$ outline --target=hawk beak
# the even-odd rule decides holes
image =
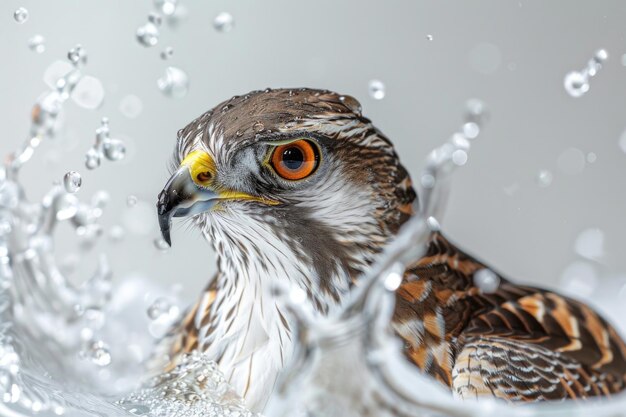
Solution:
[[[214,162],[210,155],[203,151],[194,151],[183,160],[178,170],[174,173],[158,196],[157,206],[159,225],[163,239],[171,246],[170,230],[172,217],[181,217],[190,216],[204,212],[212,208],[222,196],[212,188],[216,171]]]

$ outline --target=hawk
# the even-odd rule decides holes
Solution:
[[[158,196],[158,216],[164,239],[170,244],[171,217],[191,217],[217,252],[218,271],[198,300],[165,340],[173,365],[181,354],[199,349],[215,360],[230,382],[252,410],[261,411],[292,348],[289,320],[268,289],[278,282],[300,287],[316,311],[323,315],[338,307],[362,274],[414,213],[416,196],[406,169],[402,166],[392,144],[362,113],[358,101],[349,96],[313,89],[268,89],[234,97],[205,113],[179,131],[172,176]],[[442,233],[433,231],[425,254],[407,269],[397,293],[392,328],[403,341],[406,356],[418,369],[449,387],[454,395],[463,398],[490,396],[513,402],[572,399],[611,395],[623,389],[626,383],[626,346],[613,327],[585,304],[547,290],[513,284],[502,277],[496,291],[487,294],[474,284],[473,275],[488,266],[453,245]]]

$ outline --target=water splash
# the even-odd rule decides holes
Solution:
[[[126,153],[126,148],[124,144],[121,140],[112,138],[110,137],[109,120],[105,116],[101,121],[101,125],[96,130],[94,145],[85,153],[85,166],[91,170],[98,168],[101,164],[102,160],[105,158],[111,161],[118,161],[124,158]]]
[[[590,78],[595,76],[602,67],[603,63],[608,59],[608,52],[604,49],[599,49],[588,62],[586,67],[580,71],[574,71],[567,73],[564,79],[564,86],[567,93],[572,97],[577,98],[582,96],[588,92],[590,88]]]

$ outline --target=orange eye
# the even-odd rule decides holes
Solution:
[[[284,145],[278,146],[274,149],[271,158],[271,164],[278,175],[287,180],[300,180],[305,178],[313,173],[317,167],[319,162],[319,151],[317,147],[308,140],[302,139]]]

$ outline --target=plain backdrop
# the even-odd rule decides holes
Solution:
[[[44,143],[21,176],[31,199],[36,200],[69,169],[83,174],[83,186],[77,195],[88,200],[98,189],[108,190],[112,199],[101,221],[107,230],[118,224],[128,230],[122,242],[113,242],[105,235],[96,250],[108,253],[117,280],[139,275],[161,284],[177,284],[183,299],[191,302],[216,268],[212,250],[195,229],[175,225],[172,250],[160,253],[152,243],[158,232],[154,203],[168,176],[167,166],[178,130],[200,114],[233,95],[268,87],[319,87],[352,95],[361,101],[365,114],[394,142],[406,167],[417,178],[427,153],[461,127],[465,101],[475,97],[484,100],[490,110],[490,121],[474,144],[468,163],[456,172],[443,228],[451,239],[515,280],[557,286],[569,264],[580,259],[573,249],[577,235],[589,228],[598,228],[603,239],[603,257],[586,265],[602,279],[626,271],[626,156],[618,144],[626,126],[626,70],[621,56],[626,53],[626,1],[389,1],[182,0],[187,13],[175,28],[164,24],[158,46],[146,49],[135,40],[135,32],[154,8],[152,1],[3,0],[0,4],[0,155],[9,153],[28,136],[30,108],[45,88],[42,76],[46,68],[79,42],[88,51],[86,73],[101,79],[106,91],[105,101],[98,110],[86,110],[68,102],[64,128],[55,142]],[[84,155],[103,116],[109,117],[112,136],[124,138],[129,146],[128,158],[120,163],[106,162],[94,172],[84,169]],[[605,66],[591,81],[590,91],[582,98],[571,98],[562,87],[567,72],[582,69],[599,47],[610,53]],[[188,72],[191,90],[183,99],[166,98],[157,88],[156,81],[169,64]],[[131,93],[142,101],[141,115],[131,120],[120,112],[120,101]],[[60,232],[57,251],[62,262],[76,250],[69,229]],[[223,10],[234,15],[235,27],[223,34],[213,28],[213,18]],[[384,100],[375,100],[368,95],[368,81],[378,78],[387,86]],[[574,174],[565,172],[581,153],[597,159]],[[38,54],[28,48],[28,39],[38,33],[46,38],[46,52]],[[82,256],[74,279],[83,280],[94,265],[91,258]],[[13,11],[22,5],[29,10],[29,19],[21,25],[14,22]],[[548,187],[539,187],[536,177],[541,170],[550,170],[554,179]],[[158,54],[168,45],[175,50],[170,60],[164,62]],[[126,205],[129,194],[140,200],[133,208]]]

